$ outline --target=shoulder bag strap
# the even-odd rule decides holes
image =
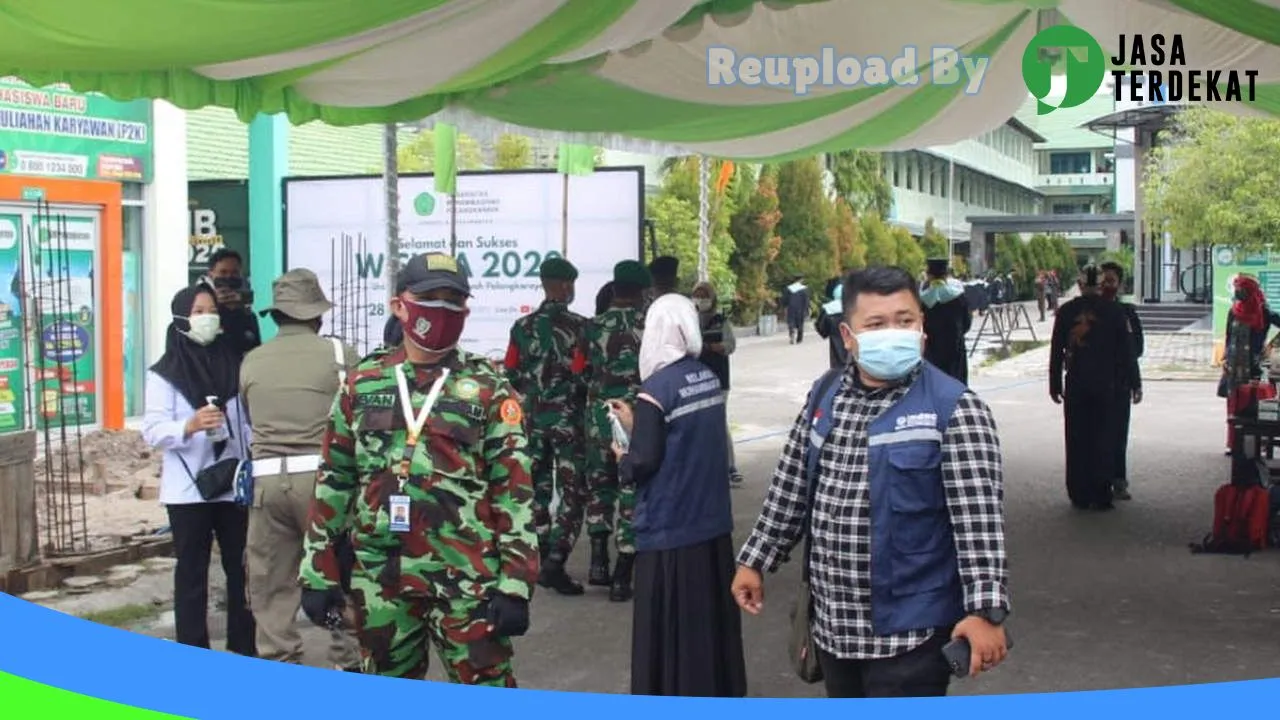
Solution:
[[[337,338],[331,336],[330,340],[333,350],[335,363],[338,367],[339,392],[345,384],[347,375],[344,348],[342,342]]]
[[[804,545],[802,567],[802,582],[808,583],[811,552],[811,523],[818,482],[817,473],[808,473],[808,457],[814,450],[811,440],[806,435],[805,458],[805,478],[806,504],[803,529]],[[827,371],[815,386],[806,408],[806,418],[811,434],[816,413],[834,384],[840,378],[841,372],[838,368]]]

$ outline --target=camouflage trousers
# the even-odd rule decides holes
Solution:
[[[528,447],[532,460],[531,475],[534,488],[534,523],[540,546],[544,551],[557,551],[566,556],[572,552],[582,528],[585,513],[586,495],[581,468],[582,441],[580,433],[571,428],[553,427],[530,427]],[[558,490],[560,503],[553,517],[551,511],[552,498]]]
[[[612,449],[612,432],[607,414],[604,410],[593,407],[586,423],[586,445],[585,452],[587,485],[589,494],[586,510],[588,533],[591,537],[606,537],[615,532],[616,549],[621,553],[635,553],[635,539],[632,524],[636,500],[635,486],[631,483],[621,481],[615,456]]]
[[[428,643],[434,647],[451,683],[513,688],[517,687],[512,664],[513,648],[510,638],[496,638],[487,633],[486,602],[477,599],[443,600],[399,595],[394,588],[386,588],[373,576],[358,570],[352,576],[352,596],[364,673],[406,679],[424,679],[429,668]]]

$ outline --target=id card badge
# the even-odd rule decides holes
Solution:
[[[394,495],[389,498],[389,505],[390,519],[389,530],[392,532],[401,533],[410,531],[410,498],[405,495]]]

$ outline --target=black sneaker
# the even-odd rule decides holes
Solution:
[[[730,478],[731,485],[736,486],[741,485],[744,481],[744,477],[741,473],[734,471],[736,472],[731,473]]]
[[[1126,490],[1117,490],[1113,492],[1113,498],[1117,500],[1128,501],[1132,499],[1131,494]]]

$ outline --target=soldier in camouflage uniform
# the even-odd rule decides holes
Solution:
[[[584,379],[585,359],[581,352],[582,333],[587,319],[568,309],[573,300],[577,269],[566,260],[556,257],[545,260],[539,269],[546,300],[533,312],[517,320],[512,328],[505,364],[511,385],[523,396],[523,410],[528,419],[529,442],[535,498],[535,519],[542,555],[539,583],[564,595],[582,595],[584,587],[565,572],[565,564],[576,543],[584,520],[586,493],[581,467],[583,448],[583,414],[586,391]],[[561,499],[553,522],[549,508],[556,490]]]
[[[650,285],[650,273],[637,261],[624,261],[615,265],[611,306],[587,323],[584,340],[587,361],[586,454],[586,474],[589,491],[587,510],[588,533],[591,539],[591,560],[588,583],[597,586],[611,586],[610,599],[624,602],[631,598],[631,569],[635,552],[632,518],[635,504],[635,488],[629,484],[620,484],[615,455],[612,451],[613,438],[606,405],[606,400],[617,399],[631,405],[640,386],[639,352],[643,321],[640,309],[645,291]],[[613,532],[619,556],[611,578],[608,539]]]
[[[351,371],[331,413],[300,574],[304,611],[314,623],[331,627],[342,623],[344,605],[336,540],[349,525],[355,560],[351,581],[352,613],[367,674],[422,679],[428,670],[427,643],[434,644],[451,681],[466,684],[514,687],[512,637],[524,634],[530,621],[528,608],[539,566],[533,520],[533,494],[522,412],[517,396],[499,369],[487,359],[456,348],[465,321],[469,284],[451,256],[433,254],[411,257],[399,275],[391,310],[405,328],[403,345],[374,353]]]

